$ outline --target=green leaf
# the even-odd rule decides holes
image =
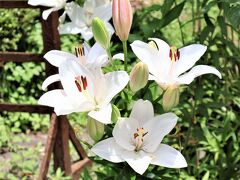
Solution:
[[[143,19],[146,17],[148,17],[146,16],[154,11],[161,11],[159,10],[163,7],[162,6],[158,4],[155,4],[151,6],[147,8],[146,8],[144,12],[142,12],[139,18],[140,19],[142,20]]]
[[[214,152],[218,152],[220,149],[220,147],[218,141],[212,134],[209,130],[207,126],[206,125],[206,120],[201,120],[201,123],[200,124],[204,135],[207,141],[209,146],[211,147],[210,151]]]
[[[233,26],[233,27],[238,28],[239,28],[240,22],[240,5],[238,6],[232,6],[228,8],[227,7],[225,13],[227,18],[229,21]]]
[[[208,180],[209,178],[209,176],[210,174],[208,170],[203,177],[202,180]]]
[[[221,29],[222,34],[226,36],[227,36],[227,25],[226,24],[223,16],[218,16],[217,20],[219,25]]]
[[[163,16],[165,16],[172,6],[174,4],[175,0],[168,0],[163,2],[165,3],[162,5],[161,11]]]
[[[166,26],[171,23],[171,22],[179,17],[184,7],[185,3],[185,1],[177,5],[169,11],[168,10],[168,14],[167,12],[166,15],[162,18],[158,27],[161,28],[165,27]]]

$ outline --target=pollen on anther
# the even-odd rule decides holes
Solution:
[[[75,48],[75,52],[77,57],[81,57],[85,55],[84,50],[84,49],[83,45],[80,45]]]
[[[77,80],[75,80],[75,83],[80,93],[81,91],[82,93],[82,89],[81,86]]]
[[[172,47],[170,47],[170,49],[169,56],[172,61],[176,61],[180,59],[180,51],[174,46]]]
[[[134,139],[135,139],[140,135],[138,133],[134,133]]]
[[[81,92],[84,90],[86,90],[87,86],[88,86],[87,79],[87,78],[82,76],[79,76],[75,77],[75,83],[80,93]]]
[[[180,52],[178,48],[177,50],[177,58],[179,61],[180,57]]]
[[[83,89],[86,90],[88,84],[87,83],[87,78],[82,76],[81,77],[82,82],[83,86]]]

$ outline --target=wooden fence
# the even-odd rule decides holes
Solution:
[[[51,154],[53,153],[54,166],[54,170],[60,168],[66,173],[64,174],[72,176],[72,179],[78,179],[80,171],[87,165],[91,165],[91,162],[88,158],[85,152],[77,138],[74,131],[69,122],[66,116],[58,116],[53,112],[53,108],[48,107],[40,105],[18,104],[0,103],[0,112],[6,111],[7,112],[23,112],[45,114],[49,114],[50,116],[51,124],[48,132],[48,136],[45,148],[44,156],[41,161],[39,173],[39,180],[47,179],[47,175],[51,158]],[[47,52],[54,49],[60,49],[60,37],[57,29],[58,25],[58,14],[59,13],[55,12],[50,15],[46,21],[41,18],[44,52],[41,54],[33,54],[21,52],[0,52],[0,62],[44,62],[46,64],[45,68],[47,76],[57,73],[57,69],[51,65],[43,59],[43,55]],[[27,4],[27,1],[19,0],[12,1],[6,0],[0,0],[0,8],[5,8],[9,9],[16,8],[30,8],[39,9],[41,15],[44,9],[46,8],[39,6],[34,7]],[[80,160],[76,162],[72,163],[69,150],[69,139],[72,142],[80,158]],[[61,83],[55,83],[48,88],[53,89],[61,88]]]

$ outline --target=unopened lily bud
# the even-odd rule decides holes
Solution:
[[[140,62],[136,64],[132,70],[130,74],[130,87],[133,92],[135,92],[146,86],[146,85],[148,81],[149,73],[148,66],[144,63]]]
[[[113,22],[116,32],[116,33],[119,37],[121,41],[126,41],[128,38],[130,30],[131,29],[133,16],[132,9],[130,2],[130,0],[113,0],[112,10]]]
[[[104,22],[104,21],[97,17],[95,17],[92,21],[92,33],[93,31],[94,38],[103,48],[107,50],[108,48],[109,50],[110,44],[110,36],[106,26]]]
[[[104,133],[104,124],[100,123],[100,122],[95,120],[91,118],[89,118],[87,122],[87,129],[88,133],[93,140],[97,142],[98,141],[103,137]]]
[[[166,111],[168,111],[172,109],[173,108],[178,105],[179,101],[179,96],[180,94],[179,87],[173,86],[174,87],[170,87],[172,86],[168,87],[166,91],[164,92],[162,106],[163,104],[163,109]]]
[[[113,105],[112,106],[112,112],[111,121],[114,123],[116,123],[118,119],[121,115],[119,110],[117,106]]]

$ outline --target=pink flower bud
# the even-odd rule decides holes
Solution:
[[[132,8],[129,0],[113,0],[113,6],[112,11],[113,9],[112,17],[113,15],[113,21],[116,32],[116,33],[119,37],[121,41],[126,41],[128,38],[129,34],[132,24],[133,15],[132,12]]]

